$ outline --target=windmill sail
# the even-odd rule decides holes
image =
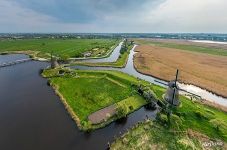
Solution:
[[[177,81],[178,80],[178,76],[179,70],[177,69],[175,81],[175,86]]]

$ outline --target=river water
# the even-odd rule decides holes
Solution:
[[[0,150],[12,150],[16,149],[21,150],[48,150],[52,149],[59,150],[75,150],[83,149],[85,150],[90,149],[101,150],[107,148],[107,143],[113,141],[114,136],[119,136],[119,132],[123,133],[139,121],[142,121],[147,115],[151,118],[156,117],[156,111],[150,111],[142,108],[127,116],[127,119],[121,122],[114,122],[106,127],[90,133],[86,133],[79,131],[75,123],[68,114],[58,96],[56,96],[52,88],[47,85],[47,80],[39,75],[39,70],[47,67],[50,63],[35,61],[28,62],[6,67],[0,68],[0,136]],[[27,58],[27,55],[7,55],[1,56],[0,54],[0,60],[3,60],[7,62],[15,60]]]
[[[24,59],[29,58],[27,55],[13,54],[9,54],[11,55],[0,55],[0,64],[5,63],[12,62],[12,61]]]

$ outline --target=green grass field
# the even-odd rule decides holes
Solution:
[[[137,149],[144,150],[157,150],[155,149],[162,150],[167,150],[165,149],[174,150],[198,149],[196,150],[202,149],[200,142],[197,138],[193,137],[191,137],[183,133],[174,134],[164,127],[157,124],[149,120],[139,125],[137,125],[128,132],[122,137],[115,140],[111,145],[111,150],[120,150],[124,149],[131,150]]]
[[[145,150],[152,149],[171,149],[175,150],[182,149],[204,149],[203,144],[205,142],[215,142],[220,141],[225,144],[225,146],[221,145],[208,147],[208,148],[213,149],[225,149],[227,145],[227,113],[211,107],[190,100],[184,97],[181,97],[182,104],[178,109],[174,109],[173,112],[171,124],[171,127],[167,127],[165,123],[167,118],[165,114],[161,114],[163,119],[162,122],[157,120],[153,121],[148,120],[142,123],[143,124],[138,124],[123,136],[117,139],[112,143],[111,148],[115,150],[122,149],[141,149]]]
[[[69,75],[65,74],[64,76],[58,76],[57,74],[58,70],[44,70],[43,76],[50,79],[51,85],[55,86],[64,98],[69,106],[71,107],[74,112],[79,118],[81,123],[83,122],[82,126],[86,127],[88,123],[88,116],[93,113],[101,109],[114,104],[118,103],[118,105],[124,105],[127,107],[132,106],[130,107],[134,109],[127,109],[127,113],[130,113],[135,110],[146,104],[146,101],[135,92],[135,91],[131,86],[132,81],[134,83],[138,82],[135,78],[119,72],[103,71],[80,71],[82,70],[72,71],[75,75]],[[112,118],[112,120],[118,118]]]
[[[226,141],[227,141],[227,113],[219,110],[212,107],[206,106],[189,100],[184,97],[181,97],[182,106],[179,108],[174,110],[173,112],[179,116],[182,120],[182,127],[184,130],[188,129],[192,129],[200,132],[207,135],[212,138],[220,138]],[[218,130],[217,130],[216,126],[220,125]]]
[[[31,51],[38,52],[37,56],[43,57],[47,57],[48,55],[46,54],[50,54],[52,50],[54,54],[58,56],[66,55],[69,57],[83,57],[82,53],[90,51],[92,53],[91,57],[102,56],[106,55],[116,44],[118,44],[119,40],[113,39],[61,39],[24,39],[22,40],[0,40],[0,53],[4,52],[21,51],[26,51],[30,50]]]
[[[213,48],[209,47],[211,48],[201,46],[191,45],[182,44],[172,43],[159,42],[153,41],[140,40],[136,40],[137,43],[142,44],[148,44],[162,47],[173,48],[183,50],[195,52],[204,53],[214,55],[223,56],[227,56],[227,50],[218,48]]]

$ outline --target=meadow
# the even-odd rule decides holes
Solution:
[[[28,51],[35,53],[35,56],[45,58],[50,57],[50,53],[53,52],[54,55],[61,57],[83,57],[83,53],[87,52],[91,52],[91,57],[103,56],[108,54],[114,47],[119,41],[115,39],[19,39],[15,40],[11,39],[12,40],[0,40],[0,53],[4,53],[6,52],[10,53],[15,51],[24,52]]]
[[[92,125],[88,120],[88,116],[93,113],[101,109],[111,105],[115,104],[119,106],[126,106],[126,112],[127,114],[132,112],[146,104],[146,101],[141,97],[135,91],[131,86],[132,82],[136,83],[138,82],[136,78],[123,74],[119,72],[103,71],[83,71],[79,70],[73,71],[72,70],[68,73],[62,76],[58,76],[58,70],[54,69],[55,70],[46,70],[43,72],[43,76],[49,79],[51,84],[60,94],[66,102],[68,107],[69,106],[78,119],[77,124],[83,130],[98,128],[104,126],[112,121],[117,119],[117,117],[113,117],[108,121],[102,124],[98,125]]]
[[[174,108],[171,117],[171,123],[169,127],[167,124],[168,121],[165,113],[160,113],[156,120],[153,121],[149,119],[143,122],[137,124],[122,136],[116,139],[111,145],[110,149],[116,150],[121,149],[140,149],[144,150],[153,149],[171,149],[175,150],[180,149],[184,150],[189,149],[227,149],[227,113],[211,107],[207,106],[195,101],[192,101],[184,97],[181,97],[182,105],[178,108]],[[206,143],[217,143],[220,145],[212,145],[210,146]]]

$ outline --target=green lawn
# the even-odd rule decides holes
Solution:
[[[182,120],[183,123],[182,128],[185,129],[192,129],[198,131],[207,135],[210,137],[215,138],[219,138],[223,139],[227,142],[227,113],[219,110],[212,107],[206,106],[199,103],[195,102],[189,100],[184,97],[181,97],[182,107],[178,108],[179,109],[174,110],[174,113],[180,116]],[[220,124],[219,129],[218,131],[216,127],[216,126]]]
[[[227,56],[227,51],[226,49],[214,48],[209,47],[211,48],[201,46],[191,45],[182,44],[172,43],[158,42],[154,41],[138,40],[136,41],[140,44],[149,44],[162,47],[173,48],[177,49],[190,51],[195,52],[210,54],[212,55]]]
[[[194,102],[184,97],[181,97],[182,105],[178,108],[173,110],[173,114],[171,118],[171,127],[167,127],[166,124],[158,120],[152,121],[149,120],[137,125],[122,136],[115,140],[111,145],[111,149],[117,150],[120,149],[142,149],[146,150],[151,149],[171,149],[175,150],[182,149],[203,149],[202,143],[211,141],[215,142],[220,141],[226,144],[227,140],[227,113],[219,110],[215,108],[204,105],[197,102]],[[208,148],[212,149],[226,149],[222,146],[214,146]],[[164,121],[166,121],[166,114],[161,114]]]
[[[134,88],[130,87],[132,83],[136,83],[139,81],[135,78],[119,72],[113,71],[84,71],[80,70],[74,71],[69,71],[75,75],[66,74],[63,76],[58,76],[58,69],[53,70],[46,70],[43,72],[43,76],[50,79],[51,85],[57,88],[58,92],[63,96],[67,103],[72,109],[74,113],[78,116],[79,119],[82,124],[82,127],[87,127],[88,121],[88,116],[94,112],[113,104],[124,105],[127,109],[127,113],[130,113],[141,107],[147,103],[143,98],[138,95]],[[111,119],[111,121],[118,119],[116,117]],[[101,125],[93,128],[103,127]]]
[[[36,55],[40,56],[45,57],[49,56],[45,54],[52,52],[51,51],[56,55],[60,56],[62,55],[66,55],[70,57],[79,57],[83,56],[82,53],[85,52],[91,51],[92,53],[92,57],[99,56],[103,56],[107,54],[119,41],[115,39],[64,39],[25,39],[21,40],[0,40],[0,53],[4,52],[19,51],[25,51],[32,50],[30,51],[40,52]]]
[[[149,120],[139,125],[137,125],[123,136],[115,140],[111,145],[111,150],[120,150],[124,149],[131,150],[137,149],[144,150],[157,150],[155,149],[162,150],[178,150],[197,149],[202,149],[202,147],[198,139],[194,138],[195,137],[190,137],[182,133],[175,134],[170,132],[169,130],[164,127],[157,124]]]
[[[88,115],[100,109],[110,105],[126,98],[130,95],[130,88],[125,88],[109,80],[104,76],[88,77],[90,76],[82,76],[78,78],[67,78],[61,77],[52,79],[53,84],[58,85],[59,87],[59,92],[62,94],[69,104],[73,109],[81,120],[86,120]]]

